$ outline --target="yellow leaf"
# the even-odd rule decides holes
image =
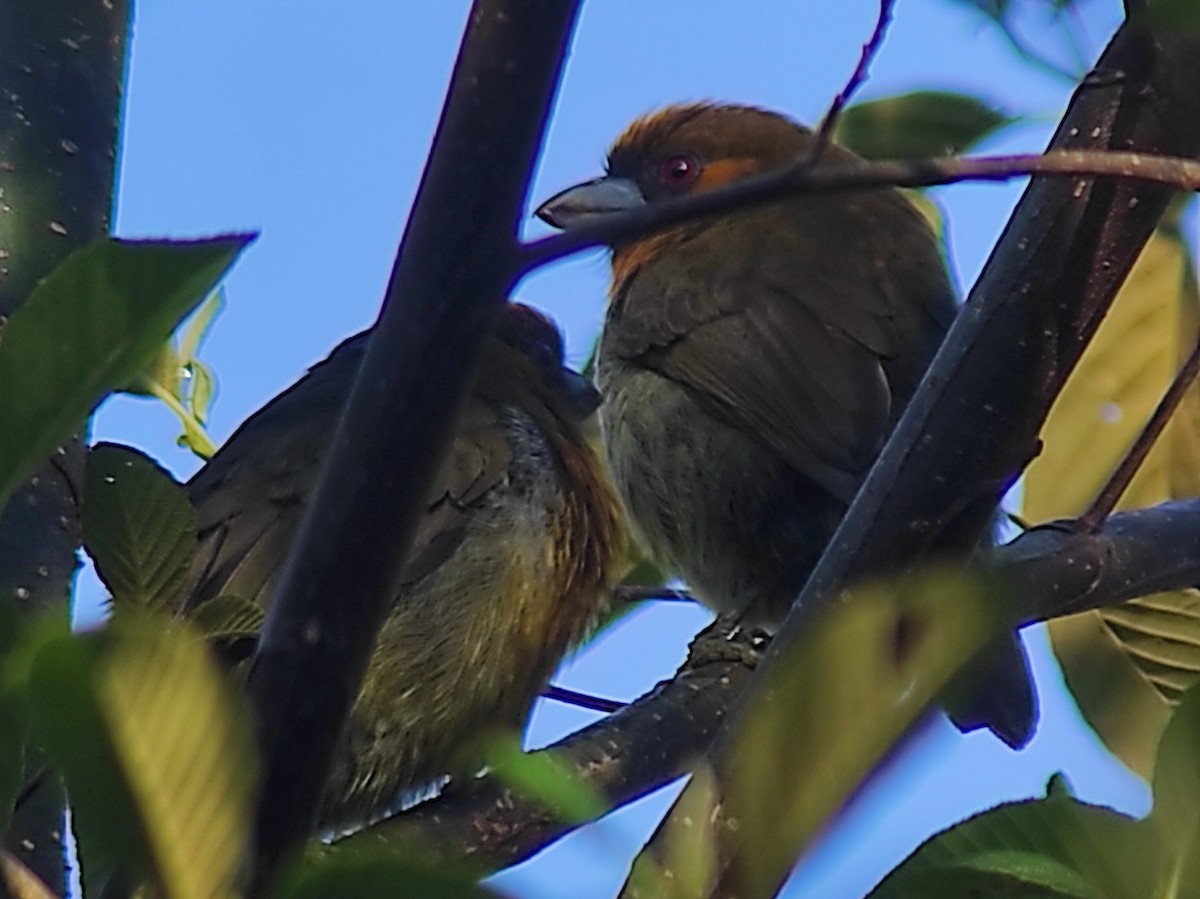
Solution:
[[[1077,515],[1089,505],[1144,425],[1197,337],[1197,299],[1192,262],[1179,232],[1164,226],[1148,242],[1108,315],[1053,408],[1042,433],[1044,450],[1026,475],[1023,514],[1030,522]],[[1200,593],[1184,591],[1147,597],[1116,608],[1052,621],[1049,632],[1067,681],[1085,718],[1114,753],[1145,778],[1152,772],[1157,744],[1175,701],[1200,676]],[[1137,508],[1200,492],[1200,391],[1194,385],[1119,503],[1119,508]]]

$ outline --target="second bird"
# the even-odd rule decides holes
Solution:
[[[617,488],[648,551],[684,578],[698,598],[717,611],[744,612],[747,622],[773,626],[788,612],[957,313],[954,296],[935,236],[922,215],[899,190],[799,196],[727,215],[690,222],[612,247],[612,285],[597,361],[604,446]],[[812,148],[812,132],[775,113],[745,106],[698,104],[671,107],[633,122],[609,152],[606,176],[566,190],[543,205],[537,214],[557,227],[714,188],[792,162]],[[1034,701],[1020,644],[1010,640],[996,647],[977,704],[957,719],[962,726],[988,725],[1011,746],[1024,745],[1032,728]],[[822,160],[844,162],[858,158],[838,146],[827,147]]]
[[[359,825],[391,809],[404,792],[423,789],[447,774],[466,773],[479,761],[480,739],[495,731],[523,728],[532,704],[566,652],[582,638],[603,607],[625,543],[618,502],[582,428],[600,400],[593,386],[563,364],[562,340],[553,323],[528,307],[509,303],[487,344],[443,468],[433,483],[400,589],[392,599],[335,761],[320,815],[325,828]],[[368,333],[344,341],[326,360],[248,420],[187,486],[197,511],[200,544],[183,612],[193,614],[226,593],[266,606],[278,581],[367,346]],[[234,646],[231,662],[253,647]]]

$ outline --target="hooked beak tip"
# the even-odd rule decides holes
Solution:
[[[630,179],[605,177],[569,188],[550,198],[536,210],[535,215],[547,224],[560,229],[566,229],[594,217],[630,210],[645,205],[645,200],[637,184]]]

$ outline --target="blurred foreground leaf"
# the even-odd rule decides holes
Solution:
[[[0,850],[0,884],[13,899],[58,899],[57,895],[20,860],[5,850]]]
[[[740,725],[721,752],[715,787],[711,790],[699,781],[690,782],[652,846],[690,845],[698,858],[721,859],[719,893],[754,899],[774,895],[804,848],[831,820],[994,631],[999,604],[990,583],[959,570],[929,567],[896,581],[872,583],[852,589],[812,624],[792,653],[761,672],[739,718]],[[645,852],[635,864],[634,879],[643,876],[638,867],[652,864]],[[690,890],[672,894],[679,896],[710,895]],[[697,797],[697,791],[708,790],[710,798]]]
[[[499,895],[476,883],[469,874],[404,857],[388,850],[353,850],[336,849],[299,863],[283,874],[277,886],[271,893],[272,899],[404,899],[495,899]]]
[[[487,754],[488,768],[502,781],[527,798],[533,799],[554,813],[559,820],[574,823],[585,823],[602,817],[610,808],[601,794],[573,772],[569,764],[561,761],[550,752],[526,753],[522,751],[519,739],[509,735],[502,735],[493,741]]]
[[[205,899],[233,894],[250,839],[250,811],[256,759],[242,698],[219,670],[202,640],[181,626],[166,627],[167,618],[133,614],[114,618],[102,632],[58,639],[44,647],[35,662],[30,685],[34,727],[57,769],[63,773],[70,793],[86,891],[91,896],[112,873],[153,880],[167,899]]]

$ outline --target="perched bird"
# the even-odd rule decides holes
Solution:
[[[486,348],[445,465],[433,485],[401,588],[393,598],[336,759],[320,817],[324,828],[344,828],[382,815],[404,794],[479,761],[470,753],[476,740],[494,730],[522,728],[534,701],[563,657],[586,633],[603,606],[626,538],[620,507],[597,456],[584,439],[581,426],[600,402],[593,385],[564,366],[561,335],[548,319],[528,307],[510,303]],[[199,549],[183,612],[190,615],[216,597],[229,593],[265,606],[280,575],[367,344],[367,332],[346,340],[324,361],[244,423],[187,487],[198,513]]]
[[[744,621],[770,628],[783,617],[808,577],[956,314],[955,298],[936,239],[922,214],[898,189],[798,196],[719,217],[697,220],[612,246],[612,284],[597,360],[603,443],[616,487],[647,550],[685,579],[697,597],[715,610],[741,612]],[[676,105],[634,121],[610,150],[605,176],[565,190],[545,203],[536,214],[555,227],[699,192],[792,162],[812,148],[812,131],[777,114],[744,105]],[[1010,638],[990,654],[994,674],[958,720],[964,728],[987,724],[1012,746],[1024,745],[1033,727],[1034,700],[1020,643]],[[845,162],[858,157],[833,144],[821,159]]]

